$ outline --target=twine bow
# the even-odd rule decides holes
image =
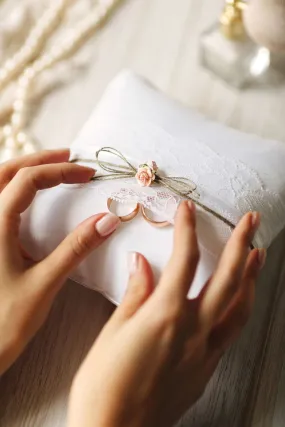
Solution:
[[[214,210],[205,205],[198,200],[200,195],[197,191],[197,185],[187,178],[183,177],[168,177],[162,176],[158,173],[155,162],[152,162],[155,167],[153,168],[146,163],[141,165],[137,168],[129,162],[127,158],[119,151],[112,147],[104,147],[96,152],[96,160],[78,159],[71,160],[71,162],[83,161],[81,162],[96,162],[98,166],[108,174],[96,175],[90,180],[97,181],[121,179],[136,178],[139,182],[139,171],[144,168],[150,168],[152,175],[149,177],[152,183],[164,186],[172,192],[183,198],[191,200],[198,206],[215,217],[220,220],[233,229],[236,228],[234,224],[226,218]],[[125,164],[118,164],[104,161],[99,158],[102,153],[106,153],[111,154],[122,160]]]

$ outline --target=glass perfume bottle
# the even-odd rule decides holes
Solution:
[[[203,65],[230,84],[238,88],[249,86],[256,84],[275,84],[283,80],[284,60],[281,54],[276,54],[272,52],[267,48],[259,45],[250,38],[245,29],[243,16],[247,3],[242,0],[226,0],[225,6],[219,21],[209,29],[202,34],[200,48],[200,57]]]

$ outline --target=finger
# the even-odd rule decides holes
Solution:
[[[89,181],[95,173],[94,169],[70,163],[59,163],[61,164],[39,165],[41,166],[26,167],[19,170],[14,178],[4,189],[0,197],[1,204],[0,209],[0,215],[8,217],[19,215],[27,209],[33,200],[38,190],[40,190],[56,186],[62,183],[67,183],[71,184],[78,183],[84,183]]]
[[[46,150],[38,153],[25,156],[8,161],[0,165],[0,192],[4,189],[9,182],[13,179],[16,174],[21,168],[34,166],[46,164],[67,162],[69,158],[70,153],[70,149],[63,149],[59,150]]]
[[[163,273],[158,288],[158,292],[166,293],[171,296],[177,296],[181,299],[185,299],[187,295],[195,274],[199,259],[199,252],[196,231],[196,223],[195,206],[193,202],[186,201],[181,203],[178,209],[175,220],[174,245],[172,256]]]
[[[69,235],[61,243],[48,257],[33,267],[33,273],[39,283],[41,288],[47,289],[52,288],[56,293],[60,287],[62,283],[66,278],[91,252],[105,241],[116,229],[120,223],[120,219],[113,214],[98,214],[86,220],[82,223]]]
[[[135,252],[131,252],[128,257],[129,277],[128,287],[123,301],[114,314],[114,319],[122,320],[126,320],[132,317],[146,301],[152,293],[154,289],[154,279],[151,267],[143,255]]]
[[[233,297],[239,288],[245,265],[248,255],[250,244],[259,225],[260,221],[260,216],[256,213],[247,213],[242,219],[234,231],[226,246],[216,271],[201,302],[200,312],[204,323],[209,327],[218,321],[230,303]]]
[[[243,276],[241,285],[239,290],[229,307],[217,325],[210,334],[209,341],[210,350],[214,349],[218,349],[223,352],[236,340],[249,319],[253,309],[255,294],[255,284],[260,271],[263,268],[266,257],[266,251],[263,249],[255,249],[249,254]]]

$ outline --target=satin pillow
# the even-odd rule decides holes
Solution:
[[[126,156],[136,167],[150,159],[156,161],[162,173],[168,176],[186,177],[196,184],[199,201],[235,225],[242,215],[250,210],[262,212],[262,224],[254,242],[255,246],[268,247],[285,225],[285,176],[284,172],[285,146],[281,142],[265,140],[253,135],[248,135],[211,121],[177,103],[158,91],[147,82],[129,71],[124,71],[110,84],[96,108],[71,147],[71,158],[94,160],[96,151],[103,147],[114,147]],[[41,257],[53,250],[60,241],[83,220],[95,213],[107,210],[106,200],[109,196],[123,203],[142,203],[159,217],[172,223],[176,210],[181,198],[165,188],[153,186],[147,188],[139,186],[135,179],[93,182],[84,186],[70,186],[62,185],[57,188],[40,192],[29,210],[24,214],[21,231],[25,244],[34,256]],[[128,276],[126,260],[128,251],[138,251],[144,254],[151,263],[157,278],[172,252],[173,226],[160,229],[153,227],[139,215],[133,221],[121,225],[120,229],[73,272],[71,278],[83,285],[101,292],[118,305],[124,294]],[[232,231],[230,227],[210,213],[198,207],[197,222],[201,261],[189,296],[196,296],[215,267],[219,256]],[[103,160],[115,162],[114,156]]]

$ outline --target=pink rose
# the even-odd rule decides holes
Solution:
[[[155,174],[153,170],[147,165],[146,165],[139,167],[139,168],[135,176],[140,186],[144,187],[149,186],[150,186],[155,179]]]

